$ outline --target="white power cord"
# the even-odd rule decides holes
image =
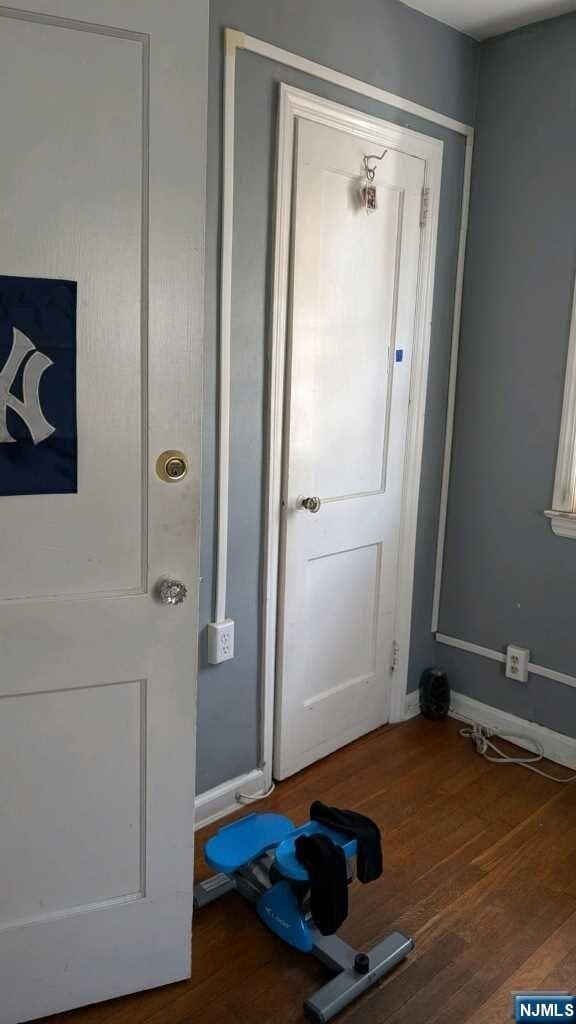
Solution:
[[[547,779],[560,784],[573,783],[576,779],[576,772],[564,778],[559,778],[535,766],[545,758],[544,751],[539,742],[528,737],[499,733],[476,723],[472,723],[460,730],[460,736],[471,739],[478,753],[488,761],[496,764],[519,765]],[[492,741],[491,736],[514,744],[521,740],[523,744],[528,742],[534,745],[534,755],[523,757],[513,757],[505,753]]]
[[[241,804],[250,804],[267,798],[275,791],[275,783],[272,782],[269,788],[264,792],[251,795],[238,792],[235,793],[235,800]]]

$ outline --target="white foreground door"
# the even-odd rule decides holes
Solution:
[[[2,355],[0,400],[0,1022],[8,1024],[179,979],[190,973],[198,536],[198,473],[207,3],[172,0],[168,7],[153,0],[36,0],[0,10],[0,340]],[[163,482],[156,473],[156,457],[165,449],[181,449],[189,459],[189,475],[179,483]],[[154,590],[162,577],[176,577],[188,587],[188,599],[178,606],[161,605]]]
[[[391,147],[383,159],[368,162],[376,167],[377,209],[369,214],[362,206],[359,187],[365,154],[381,155],[382,147],[356,133],[300,119],[297,124],[293,213],[293,243],[286,409],[286,468],[283,488],[275,768],[276,777],[283,778],[387,721],[389,680],[393,656],[398,563],[412,348],[415,324],[425,161]],[[316,513],[300,506],[303,498],[319,498],[322,504]]]

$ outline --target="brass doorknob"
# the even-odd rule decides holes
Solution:
[[[317,513],[321,507],[321,499],[315,496],[298,499],[298,507],[306,510],[312,513]]]
[[[157,583],[156,592],[159,600],[162,604],[169,605],[177,605],[182,603],[187,596],[187,587],[183,582],[168,578],[164,578]]]

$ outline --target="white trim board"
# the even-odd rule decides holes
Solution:
[[[550,520],[552,530],[558,536],[572,539],[576,539],[576,512],[569,513],[556,510],[551,510],[544,513],[545,517]]]
[[[450,463],[451,437],[456,376],[463,272],[469,204],[471,163],[474,134],[473,127],[416,103],[228,27],[224,34],[224,109],[220,313],[218,473],[218,515],[215,619],[220,621],[226,618],[226,590],[229,516],[228,500],[230,444],[230,367],[232,258],[234,199],[235,72],[237,51],[243,49],[316,78],[397,108],[462,135],[466,141],[466,153],[454,315],[454,324],[450,374],[450,396],[447,419],[447,443],[443,491],[447,495],[447,475]],[[272,775],[271,748],[266,739],[267,722],[271,721],[274,710],[267,707],[264,694],[264,736],[262,765],[269,785]],[[402,707],[396,707],[396,714],[402,718]],[[439,540],[439,551],[443,551],[443,542]],[[441,579],[441,564],[436,575]]]
[[[389,692],[389,721],[403,721],[408,671],[418,505],[422,457],[440,197],[443,145],[441,141],[283,84],[280,95],[277,165],[275,242],[270,363],[269,419],[267,453],[266,521],[263,650],[263,764],[270,765],[273,754],[279,571],[283,453],[284,392],[287,341],[286,337],[292,205],[294,139],[296,120],[300,118],[357,134],[378,146],[399,149],[421,159],[425,165],[425,188],[430,190],[429,216],[421,232],[409,410],[408,414],[401,532],[399,546],[395,622],[397,661]]]
[[[506,664],[506,655],[502,652],[443,634],[437,632],[435,639],[439,643],[501,663]],[[576,687],[576,677],[530,662],[527,669],[529,673],[543,678],[547,678],[571,687]]]
[[[576,280],[573,294],[568,353],[566,366],[562,416],[553,495],[553,509],[544,513],[550,519],[552,530],[559,536],[576,538]]]
[[[411,719],[420,715],[420,695],[419,690],[414,690],[407,693],[405,702],[404,719],[406,721]]]
[[[547,759],[569,768],[576,769],[576,739],[483,703],[458,692],[452,692],[449,717],[461,722],[479,724],[497,733],[515,736],[514,742],[520,747],[533,752],[534,741],[540,744]],[[419,698],[418,691],[411,691],[406,698],[405,720],[411,719],[419,714]]]
[[[469,137],[473,136],[474,131],[473,127],[436,111],[351,76],[288,51],[264,41],[232,29],[225,29],[227,55],[236,49],[245,49],[277,63],[287,66],[310,76],[324,80],[348,90],[398,108],[421,118],[438,124],[448,129]]]
[[[533,742],[539,743],[547,759],[571,769],[576,769],[576,739],[554,731],[535,723],[482,703],[462,694],[452,692],[450,717],[463,722],[473,722],[500,733],[514,736],[514,743],[524,749],[534,751]]]
[[[220,258],[221,279],[220,284],[219,382],[217,510],[215,605],[215,622],[223,622],[226,617],[229,510],[230,422],[232,285],[233,249],[234,189],[235,91],[235,47],[228,48],[228,30],[226,30],[224,64],[224,94],[222,158],[223,168],[221,201],[222,215]]]
[[[268,788],[263,770],[257,769],[227,781],[197,796],[195,802],[195,830],[200,829],[240,809],[244,805],[237,798],[237,794],[241,792],[244,796],[253,797],[264,793]]]
[[[466,143],[463,192],[463,198],[457,268],[449,376],[445,433],[445,440],[437,542],[431,631],[435,634],[438,628],[447,522],[447,515],[454,431],[456,394],[461,326],[463,287],[469,218],[473,152],[473,137],[468,137]]]

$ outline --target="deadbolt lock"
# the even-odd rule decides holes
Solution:
[[[166,450],[158,458],[156,464],[156,469],[158,477],[165,482],[178,482],[186,476],[188,471],[188,464],[186,456],[181,451],[173,450]]]

